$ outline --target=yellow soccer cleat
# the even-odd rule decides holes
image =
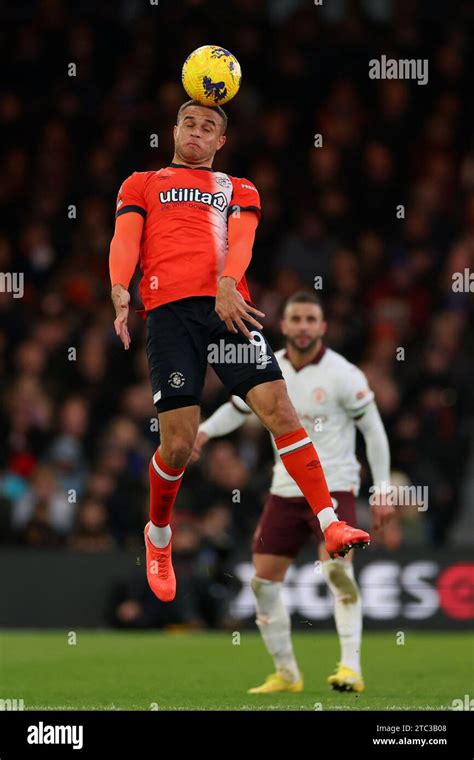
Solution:
[[[358,673],[354,670],[338,662],[338,666],[335,673],[327,678],[327,682],[334,690],[343,691],[351,691],[359,693],[363,692],[365,688],[365,684],[361,674]]]
[[[268,676],[263,684],[257,687],[252,688],[248,690],[248,694],[262,694],[282,692],[302,692],[304,688],[303,676],[301,675],[300,680],[293,682],[286,679],[281,675],[277,673],[275,673]]]

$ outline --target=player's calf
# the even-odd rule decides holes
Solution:
[[[279,380],[255,386],[247,393],[246,400],[265,426],[272,432],[280,458],[288,473],[296,482],[319,521],[326,540],[326,547],[330,556],[344,556],[350,549],[367,545],[370,541],[369,533],[349,527],[345,522],[339,522],[334,510],[331,496],[329,492],[324,472],[314,445],[306,430],[301,424],[287,392],[285,383]]]

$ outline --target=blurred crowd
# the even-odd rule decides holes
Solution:
[[[474,268],[474,176],[473,109],[469,75],[472,70],[472,15],[462,2],[438,15],[437,4],[418,2],[335,2],[331,10],[295,0],[211,2],[103,3],[46,1],[9,6],[1,44],[11,63],[0,93],[0,272],[24,273],[24,297],[0,291],[0,541],[31,547],[67,547],[76,551],[109,551],[117,547],[141,547],[148,506],[148,462],[159,441],[144,349],[144,323],[134,311],[130,316],[131,350],[125,354],[114,332],[108,273],[108,248],[113,233],[115,196],[122,181],[134,171],[164,167],[172,158],[172,126],[185,94],[180,83],[180,67],[190,50],[210,41],[225,45],[240,59],[244,74],[241,93],[226,109],[229,119],[227,144],[217,157],[216,168],[253,180],[261,193],[264,218],[257,236],[249,279],[253,301],[266,313],[265,332],[275,350],[280,347],[279,314],[283,301],[297,289],[313,289],[318,276],[329,322],[327,343],[366,371],[389,435],[394,473],[400,482],[429,486],[429,510],[404,512],[385,540],[390,549],[407,542],[445,545],[462,513],[466,483],[473,478],[471,451],[474,410],[472,292],[452,292],[452,273]],[[270,482],[272,454],[268,433],[252,420],[228,439],[209,444],[201,460],[188,468],[175,508],[175,554],[202,593],[202,608],[183,616],[212,622],[229,586],[228,566],[235,546],[248,544]],[[368,79],[368,60],[383,54],[397,58],[429,58],[429,83],[424,87],[410,81]],[[114,615],[120,625],[143,625],[142,590],[118,589]],[[201,408],[205,418],[226,399],[226,393],[210,369]],[[362,448],[361,523],[367,522],[367,492],[371,483]],[[139,308],[136,277],[133,286],[134,305]],[[149,147],[156,133],[159,147]]]

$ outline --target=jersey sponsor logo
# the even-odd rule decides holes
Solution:
[[[179,371],[175,371],[170,374],[168,379],[168,383],[171,387],[175,388],[179,388],[183,386],[185,382],[185,378],[183,374]]]
[[[324,404],[327,400],[327,392],[322,388],[316,388],[313,392],[313,399],[318,403]]]
[[[244,189],[248,189],[257,192],[255,187],[254,186],[249,184],[241,183],[241,187]]]
[[[162,204],[171,203],[183,203],[196,202],[211,206],[222,212],[227,207],[228,203],[227,199],[224,193],[220,192],[212,193],[202,191],[198,188],[172,188],[165,192],[160,190],[159,199]]]

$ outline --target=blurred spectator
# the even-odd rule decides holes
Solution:
[[[92,552],[107,551],[115,547],[115,543],[112,537],[107,530],[107,512],[103,504],[99,501],[91,497],[86,497],[80,506],[75,529],[70,538],[69,542],[69,546],[73,551]]]

